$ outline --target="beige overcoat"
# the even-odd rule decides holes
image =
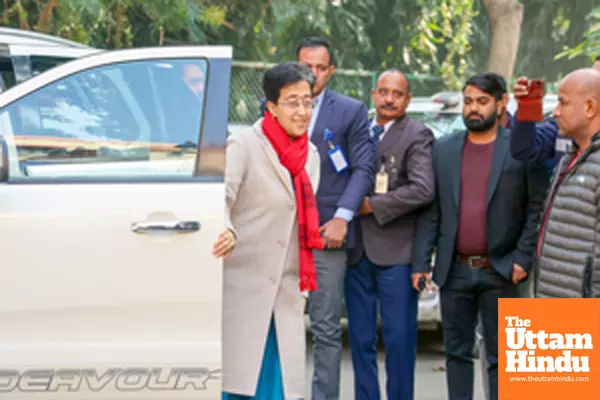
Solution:
[[[299,289],[299,251],[295,195],[291,175],[280,163],[276,153],[262,131],[260,119],[252,129],[229,137],[227,144],[227,164],[225,178],[227,207],[232,226],[238,236],[238,243],[224,263],[223,320],[223,391],[250,396],[255,394],[271,317],[274,316],[279,354],[281,362],[285,399],[299,399],[305,397],[305,332],[304,315],[305,299]],[[320,162],[316,147],[311,142],[306,167],[314,189],[318,187]]]

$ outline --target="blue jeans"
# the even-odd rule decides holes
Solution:
[[[249,396],[245,396],[228,393],[222,393],[222,400],[284,400],[283,386],[280,363],[278,352],[276,333],[274,319],[272,319],[267,339],[258,383],[255,395],[253,397]]]
[[[358,265],[348,267],[345,282],[345,295],[348,314],[348,327],[354,372],[355,399],[360,400],[380,400],[377,360],[377,305],[381,316],[382,336],[386,353],[387,396],[388,400],[412,400],[414,396],[414,384],[417,332],[418,292],[412,288],[411,276],[412,270],[410,265],[377,266],[364,257]]]

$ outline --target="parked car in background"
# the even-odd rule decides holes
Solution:
[[[422,122],[432,129],[435,136],[439,137],[466,129],[463,121],[462,112],[462,93],[458,92],[441,92],[429,97],[414,97],[407,109],[407,114],[413,118]],[[544,117],[548,118],[558,103],[557,95],[549,94],[544,97],[543,109]],[[513,116],[517,109],[517,102],[513,95],[509,94],[508,112]]]

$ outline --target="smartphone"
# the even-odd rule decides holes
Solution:
[[[418,283],[419,291],[422,293],[426,286],[426,280],[425,276],[421,276],[419,279]]]
[[[529,88],[527,97],[525,98],[532,99],[542,99],[544,95],[544,81],[542,80],[531,80],[529,83],[528,88]]]
[[[517,120],[521,121],[540,122],[543,118],[543,108],[544,84],[544,80],[532,80],[527,82],[528,94],[518,100],[519,102],[517,113]]]

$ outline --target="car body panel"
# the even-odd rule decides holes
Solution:
[[[224,228],[224,194],[223,173],[229,85],[232,52],[230,47],[191,46],[110,51],[68,62],[25,81],[0,95],[0,135],[4,140],[10,178],[0,184],[0,234],[3,260],[0,290],[0,398],[10,400],[214,399],[220,397],[222,262],[211,255],[213,243]],[[21,135],[13,122],[24,116],[12,112],[51,88],[67,86],[88,76],[103,76],[105,88],[113,88],[124,99],[123,108],[132,109],[144,98],[129,81],[109,81],[116,71],[136,64],[150,71],[175,69],[179,62],[200,60],[207,65],[203,107],[195,110],[200,114],[197,141],[182,149],[170,142],[133,140],[134,147],[148,150],[141,156],[120,151],[122,159],[104,158],[93,152],[112,141],[96,136],[88,137],[69,131],[63,118],[77,116],[72,106],[62,119],[65,125],[43,132],[57,132],[70,137]],[[154,116],[144,110],[132,120],[145,136]],[[83,156],[51,158],[52,146],[70,150],[84,147]],[[127,141],[113,139],[115,153],[128,146]],[[100,99],[95,91],[88,100]]]

